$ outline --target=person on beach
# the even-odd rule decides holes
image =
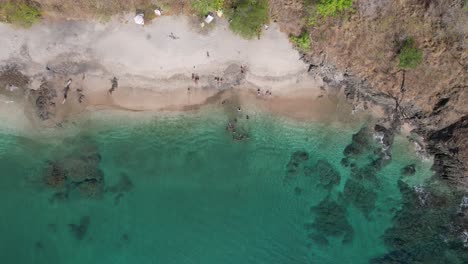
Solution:
[[[79,88],[77,88],[76,91],[78,94],[78,102],[81,104],[83,101],[84,97],[85,97],[83,93],[83,89]]]
[[[69,79],[66,84],[66,88],[65,86],[63,95],[64,99],[63,98],[62,104],[64,104],[65,103],[68,96],[68,91],[69,93],[71,82],[72,84],[72,79]]]
[[[112,94],[118,87],[118,79],[114,76],[111,80],[112,85],[110,89],[109,88],[109,92],[112,96]]]

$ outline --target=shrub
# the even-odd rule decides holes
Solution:
[[[222,9],[224,5],[224,0],[195,0],[192,2],[192,6],[196,13],[201,16],[205,16],[206,15],[210,12],[216,11]]]
[[[306,13],[308,14],[307,19],[307,24],[310,26],[315,26],[320,20],[324,18],[336,16],[345,12],[346,11],[352,11],[353,9],[352,7],[354,0],[307,0],[305,7]]]
[[[317,5],[317,13],[323,17],[335,16],[338,14],[343,12],[347,10],[352,10],[353,0],[319,0],[318,4]]]
[[[39,20],[41,15],[39,9],[36,8],[25,3],[15,3],[7,2],[9,3],[0,4],[0,12],[2,17],[4,18],[5,22],[12,23],[12,24],[27,28],[31,27],[33,24]]]
[[[261,31],[262,26],[268,22],[268,0],[235,0],[232,4],[233,8],[226,14],[231,18],[230,26],[231,30],[240,35],[244,37],[249,39],[259,35]]]
[[[292,43],[302,51],[306,51],[310,49],[311,42],[310,39],[308,32],[303,32],[301,35],[297,36],[290,36]]]
[[[408,37],[410,38],[407,38],[403,41],[402,46],[399,53],[399,63],[398,67],[405,69],[406,68],[414,68],[418,66],[422,61],[422,59],[423,55],[421,50],[416,47],[414,39],[412,37]]]

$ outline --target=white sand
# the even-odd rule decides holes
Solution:
[[[286,35],[280,32],[275,23],[263,33],[261,39],[247,40],[241,38],[231,32],[226,21],[218,20],[216,27],[206,34],[201,34],[194,24],[185,17],[158,17],[152,24],[141,27],[132,22],[133,18],[129,15],[105,24],[94,22],[72,21],[45,21],[27,30],[15,28],[5,24],[0,24],[0,33],[2,40],[0,52],[0,67],[17,64],[22,72],[33,78],[29,88],[36,90],[44,79],[55,85],[60,94],[57,102],[61,102],[61,92],[67,79],[73,78],[72,89],[65,105],[57,104],[58,115],[64,117],[86,107],[113,107],[131,110],[147,110],[180,109],[188,106],[201,104],[221,90],[236,86],[255,90],[259,88],[272,91],[274,96],[290,95],[298,91],[312,97],[320,93],[319,88],[322,83],[321,79],[315,79],[307,73],[307,65],[300,61],[298,52],[293,49]],[[111,85],[110,79],[115,76],[119,79],[119,86],[112,96],[107,93]],[[82,88],[86,96],[84,104],[78,104],[75,88]],[[232,76],[240,74],[240,65],[245,65],[247,70],[240,83],[236,82]],[[229,80],[224,83],[218,84],[213,80],[216,75]],[[192,73],[200,74],[200,81],[196,85],[191,78]],[[179,38],[174,40],[168,36],[172,33]],[[46,65],[52,70],[47,72]],[[0,100],[0,107],[5,104]]]

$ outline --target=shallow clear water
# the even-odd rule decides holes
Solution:
[[[84,125],[77,126],[71,135],[46,139],[31,139],[9,134],[0,134],[0,207],[2,212],[0,220],[0,258],[3,263],[270,263],[364,263],[389,251],[382,238],[386,230],[392,226],[394,216],[402,204],[402,196],[396,182],[401,178],[412,186],[420,183],[431,174],[428,163],[418,160],[405,139],[397,137],[394,144],[392,161],[376,172],[376,184],[369,182],[369,188],[376,192],[374,205],[366,212],[344,192],[346,181],[352,177],[350,168],[342,165],[343,151],[360,127],[328,123],[302,123],[262,114],[253,115],[249,120],[240,120],[241,126],[251,137],[245,141],[235,141],[225,129],[226,119],[223,113],[214,111],[177,117],[152,118],[139,122],[91,120]],[[91,199],[75,185],[68,183],[66,190],[44,184],[46,161],[54,160],[60,162],[78,157],[87,151],[98,152],[101,158],[96,166],[103,171],[103,190]],[[319,160],[339,176],[339,181],[326,188],[317,175]],[[293,152],[306,151],[309,158],[301,158],[296,172],[287,171]],[[327,197],[345,211],[332,216],[333,208],[316,209],[322,201],[327,201]],[[412,163],[416,164],[417,174],[408,178],[401,175],[401,168]],[[367,162],[372,154],[366,154],[356,162]],[[316,227],[319,220],[327,223],[325,229]],[[352,239],[342,242],[348,234]],[[334,222],[343,222],[347,222],[337,226]]]

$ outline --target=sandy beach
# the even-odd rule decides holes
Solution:
[[[227,22],[221,19],[217,21],[215,27],[203,35],[187,17],[160,17],[150,25],[140,26],[132,23],[132,16],[128,15],[104,24],[96,22],[72,21],[44,21],[27,30],[15,28],[6,24],[0,24],[0,33],[5,43],[0,51],[0,64],[4,72],[8,69],[14,69],[27,78],[26,88],[31,91],[37,90],[44,84],[58,93],[52,103],[54,107],[50,123],[55,124],[85,110],[96,109],[114,109],[134,111],[178,111],[195,109],[207,103],[220,103],[223,96],[235,94],[246,102],[259,105],[262,109],[300,119],[317,119],[337,111],[337,102],[326,97],[320,89],[324,81],[306,72],[308,66],[300,60],[300,54],[293,48],[286,35],[280,32],[274,23],[263,34],[261,39],[245,40],[230,31]],[[1,96],[1,107],[9,122],[25,116],[31,118],[35,103],[4,92]],[[72,80],[67,95],[67,100],[63,103],[65,86],[68,80]],[[111,95],[112,79],[116,80],[116,88]],[[10,84],[11,88],[5,87],[11,91],[18,88]],[[25,114],[17,109],[26,108]]]

